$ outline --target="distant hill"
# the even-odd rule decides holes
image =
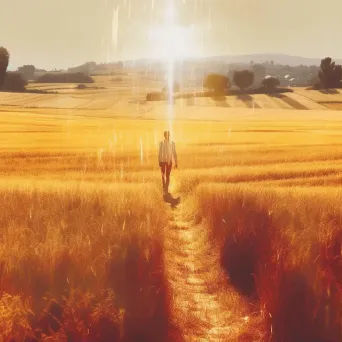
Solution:
[[[249,54],[245,55],[230,55],[214,56],[199,58],[189,58],[182,61],[177,61],[175,64],[183,68],[186,66],[191,68],[196,67],[204,67],[208,65],[226,65],[230,64],[239,65],[250,65],[251,61],[255,64],[269,63],[273,62],[275,64],[293,67],[302,66],[319,66],[322,59],[329,56],[323,56],[320,58],[310,58],[298,56],[292,56],[284,54]],[[81,72],[85,74],[95,73],[99,71],[118,70],[128,68],[128,69],[143,68],[143,69],[152,67],[155,68],[166,69],[165,61],[143,58],[145,59],[126,60],[108,63],[104,63],[98,64],[94,62],[88,62],[76,67],[70,68],[69,67],[68,72]],[[338,64],[342,64],[342,59],[339,60],[334,58],[334,56],[330,56]]]
[[[256,64],[263,64],[265,71],[257,75],[254,83],[258,85],[265,76],[270,76],[278,78],[281,86],[303,87],[315,85],[318,81],[318,75],[321,59],[317,58],[310,58],[280,54],[250,54],[246,55],[230,55],[216,56],[178,60],[174,66],[174,76],[177,81],[183,84],[191,84],[192,87],[202,86],[204,77],[210,73],[228,74],[229,78],[232,79],[234,71],[248,68],[252,68],[251,63]],[[68,69],[69,73],[75,71],[94,76],[99,75],[108,75],[115,76],[130,73],[132,69],[138,72],[143,76],[151,80],[163,82],[167,71],[168,65],[165,61],[150,59],[137,59],[135,60],[129,60],[98,64],[94,62],[88,62],[80,66]],[[333,60],[337,63],[342,65],[342,60]],[[322,59],[326,57],[322,55]]]
[[[248,64],[252,61],[255,63],[263,63],[272,61],[276,64],[280,64],[284,65],[295,66],[303,65],[308,66],[314,65],[319,66],[322,59],[329,56],[322,56],[322,58],[310,58],[298,56],[294,56],[283,54],[248,54],[246,55],[230,55],[214,56],[201,58],[191,59],[192,62],[199,63],[203,62],[212,63],[239,64]],[[121,62],[127,67],[144,67],[150,65],[158,64],[160,63],[151,59],[138,59],[136,60],[127,60]],[[334,59],[334,56],[331,56],[337,64],[342,64],[342,59],[338,60]]]
[[[96,67],[97,66],[96,62],[94,62],[90,61],[92,62],[87,62],[82,65],[81,65],[77,67],[70,68],[69,67],[68,72],[73,73],[82,73],[86,75],[90,74]]]
[[[282,54],[249,54],[247,55],[231,55],[217,56],[204,58],[205,60],[210,61],[230,63],[239,63],[248,64],[252,61],[255,63],[264,63],[268,61],[272,61],[276,64],[279,64],[293,66],[305,65],[307,66],[316,65],[320,65],[321,59],[329,56],[322,56],[322,58],[310,58],[298,56],[293,56]],[[336,60],[332,57],[338,64],[342,64],[342,60]]]

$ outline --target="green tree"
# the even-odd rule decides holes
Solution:
[[[319,75],[320,82],[323,87],[328,89],[329,88],[337,88],[341,86],[342,74],[342,66],[340,65],[336,65],[329,56],[321,61],[320,70],[318,75]]]
[[[230,82],[228,77],[223,75],[213,73],[208,75],[207,75],[204,81],[203,86],[208,89],[213,91],[218,94],[224,93],[225,91],[226,90],[230,88]]]
[[[7,72],[5,76],[4,81],[2,88],[4,91],[13,92],[23,92],[25,91],[25,87],[27,83],[22,77],[20,73],[16,72]]]
[[[0,89],[1,89],[4,83],[4,81],[5,77],[9,62],[10,56],[10,55],[7,49],[3,47],[0,47]]]
[[[234,74],[233,80],[235,85],[241,89],[243,91],[253,85],[254,81],[254,73],[250,70],[243,70],[241,71],[235,71]]]
[[[274,92],[276,89],[280,84],[280,80],[274,77],[267,77],[269,78],[265,78],[262,82],[263,87],[265,88],[267,92]]]
[[[35,70],[36,70],[35,66],[31,65],[25,65],[18,68],[18,71],[21,75],[23,79],[27,81],[32,80],[35,78]]]

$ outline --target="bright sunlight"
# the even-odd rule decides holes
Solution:
[[[194,45],[195,37],[195,26],[193,25],[186,27],[177,24],[174,9],[171,5],[165,10],[165,21],[163,25],[153,27],[150,32],[150,36],[152,55],[154,59],[170,59],[174,60],[198,55],[198,51]]]
[[[195,56],[198,53],[191,43],[194,32],[193,27],[187,28],[182,27],[178,25],[168,25],[164,26],[155,27],[151,32],[151,38],[153,46],[153,55],[155,59],[182,59],[182,58]]]

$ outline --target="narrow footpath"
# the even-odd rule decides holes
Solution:
[[[206,230],[200,225],[195,225],[186,217],[183,203],[178,204],[179,201],[173,200],[175,204],[170,210],[170,219],[169,226],[165,232],[165,252],[166,274],[171,288],[172,300],[173,323],[181,330],[185,341],[237,341],[240,334],[247,328],[246,324],[248,319],[229,310],[229,303],[234,302],[235,306],[240,301],[240,297],[233,291],[225,291],[224,286],[226,282],[219,261],[219,250],[211,245],[208,239]]]

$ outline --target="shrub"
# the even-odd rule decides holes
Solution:
[[[147,94],[146,99],[148,101],[159,101],[166,100],[166,96],[165,93],[161,92],[151,92]]]
[[[267,77],[269,78],[265,78],[262,82],[262,84],[266,91],[270,92],[274,92],[276,89],[280,84],[280,80],[274,77]]]
[[[80,90],[86,89],[88,87],[84,84],[78,84],[76,88]]]

